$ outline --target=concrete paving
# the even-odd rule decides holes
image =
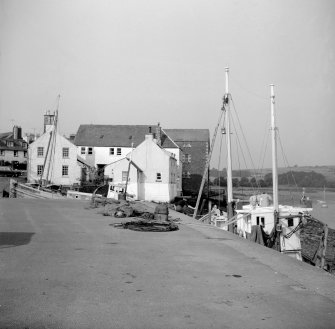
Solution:
[[[120,220],[98,214],[96,209],[84,209],[88,204],[78,201],[56,200],[1,199],[0,207],[0,328],[20,328],[24,329],[57,328],[65,329],[80,328],[90,329],[125,328],[287,328],[335,328],[335,278],[328,273],[208,225],[199,223],[179,213],[171,212],[171,216],[181,218],[180,230],[167,233],[141,232],[119,229],[109,225]]]

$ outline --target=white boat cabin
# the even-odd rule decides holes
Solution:
[[[117,184],[110,182],[109,184],[107,198],[109,198],[117,200],[126,200],[124,199],[130,200],[134,200],[134,196],[130,194],[126,193],[126,188],[125,184]]]
[[[300,223],[302,217],[309,214],[312,210],[312,208],[306,208],[283,205],[279,205],[279,225],[276,231],[281,230],[280,239],[280,244],[281,252],[292,256],[300,260],[301,260],[301,254],[300,231],[297,227]],[[237,216],[237,233],[245,238],[251,233],[252,227],[255,225],[262,226],[265,233],[270,234],[274,228],[275,224],[275,218],[273,205],[262,206],[260,205],[250,204],[242,207],[242,210],[236,210]]]

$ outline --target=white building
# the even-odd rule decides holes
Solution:
[[[39,137],[36,141],[29,145],[28,154],[28,170],[27,174],[28,182],[40,182],[42,174],[42,181],[53,184],[69,186],[80,182],[82,169],[77,160],[77,147],[64,137],[57,133],[53,134],[53,126],[50,126],[44,134]]]
[[[27,153],[28,145],[26,141],[22,137],[22,131],[21,127],[14,126],[12,132],[0,133],[0,165],[7,165],[16,163],[23,164],[26,168],[27,160]]]
[[[182,161],[181,163],[182,153],[180,147],[172,140],[158,124],[153,126],[145,125],[81,125],[78,130],[74,142],[77,147],[77,154],[85,160],[89,164],[95,167],[99,170],[104,170],[105,166],[116,161],[124,159],[126,155],[130,153],[133,148],[137,148],[144,140],[147,134],[152,134],[157,143],[160,147],[173,154],[175,158],[177,167],[177,175],[176,180],[178,195],[182,190]]]
[[[135,199],[151,201],[168,202],[174,199],[177,195],[177,180],[178,170],[177,161],[174,155],[161,147],[154,138],[152,134],[147,134],[144,141],[126,156],[106,166],[104,174],[113,180],[114,185],[124,184],[125,186],[128,175],[127,193],[133,195]]]

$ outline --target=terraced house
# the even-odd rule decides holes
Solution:
[[[28,145],[26,141],[22,137],[22,127],[14,126],[12,132],[2,133],[0,135],[0,166],[10,166],[16,169],[20,169],[25,170],[27,167],[27,153]]]

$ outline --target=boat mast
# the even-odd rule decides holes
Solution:
[[[229,93],[229,69],[227,66],[225,69],[225,74],[226,82],[224,100],[225,115],[226,127],[226,132],[227,154],[227,210],[228,220],[234,216],[232,203],[233,201],[232,178],[232,166],[231,147],[231,143],[230,120],[230,100],[231,96]],[[228,230],[233,232],[233,227],[229,224]]]
[[[275,104],[274,85],[272,84],[270,85],[271,95],[271,121],[272,143],[272,169],[273,191],[273,205],[275,213],[278,214],[279,210],[278,197],[278,176],[277,155],[277,132],[278,128],[276,126],[276,121],[275,110],[274,106]],[[275,224],[277,224],[277,219],[275,215]]]

